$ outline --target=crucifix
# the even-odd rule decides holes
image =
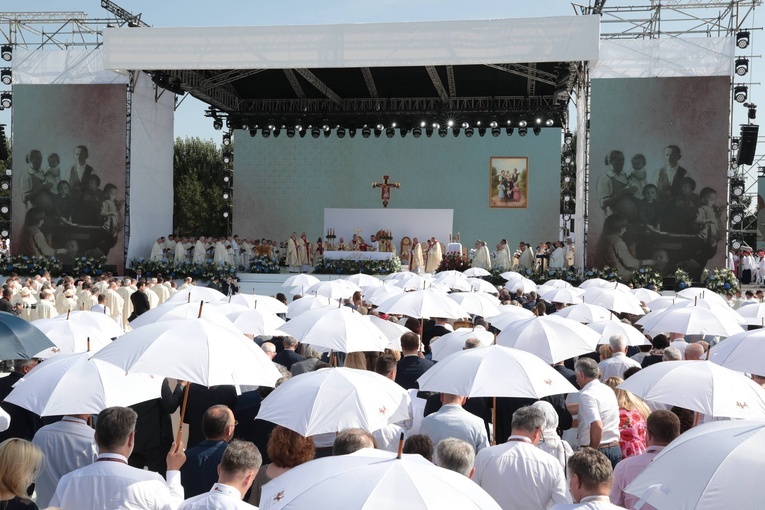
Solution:
[[[381,188],[381,199],[383,203],[383,207],[387,208],[388,202],[390,198],[390,192],[391,188],[400,188],[400,183],[396,182],[389,182],[389,176],[384,174],[382,183],[374,182],[372,184],[372,188]]]

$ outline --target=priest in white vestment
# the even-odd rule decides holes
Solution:
[[[215,243],[215,247],[213,255],[213,264],[220,266],[228,263],[229,258],[227,249],[225,243],[225,238],[221,238]]]
[[[182,265],[186,262],[186,256],[187,252],[186,247],[182,239],[181,241],[176,243],[174,250],[174,266],[178,267]]]
[[[475,244],[475,255],[472,263],[472,267],[477,268],[481,268],[490,272],[491,268],[491,261],[490,254],[485,242],[478,240]]]
[[[412,242],[413,247],[411,251],[409,265],[409,270],[412,272],[419,273],[424,270],[423,253],[423,249],[417,238],[415,237]]]
[[[193,262],[194,264],[201,265],[205,263],[206,257],[206,251],[208,247],[206,243],[206,239],[203,235],[194,243]]]
[[[62,300],[58,302],[56,306],[59,315],[64,314],[71,311],[78,311],[77,305],[78,306],[77,302],[74,297],[74,291],[68,288],[63,294]]]
[[[440,265],[443,257],[440,244],[435,238],[431,238],[430,243],[429,241],[430,247],[428,250],[428,253],[425,271],[429,273],[435,273]]]
[[[287,242],[287,249],[286,262],[289,267],[290,272],[299,272],[301,264],[300,249],[299,241],[295,232],[292,235]]]
[[[124,331],[128,331],[128,323],[127,319],[133,312],[133,306],[130,297],[134,291],[136,290],[130,287],[131,281],[130,279],[125,279],[120,287],[116,289],[116,293],[123,299],[123,304],[121,316],[121,325]]]
[[[106,299],[105,304],[110,311],[110,317],[122,327],[122,314],[124,307],[124,299],[116,292],[117,288],[117,284],[113,281],[104,295]]]
[[[145,292],[148,298],[150,306],[150,309],[153,309],[160,305],[160,300],[158,294],[155,292],[154,287],[157,284],[150,284],[145,287],[144,293]],[[153,280],[156,281],[156,279]]]
[[[31,290],[27,287],[22,287],[20,291],[11,301],[13,305],[19,304],[23,305],[18,316],[27,321],[31,322],[37,318],[37,314],[36,310],[37,300],[32,295]]]
[[[509,250],[509,246],[506,240],[502,239],[500,243],[497,247],[497,254],[495,262],[495,267],[499,270],[503,272],[508,271],[512,269],[512,265],[511,255]]]
[[[164,248],[161,238],[158,238],[152,247],[150,256],[150,260],[159,262],[163,260],[164,254],[163,252]]]
[[[172,234],[170,234],[164,244],[165,257],[169,260],[172,259],[175,253],[175,249],[177,244]]]
[[[565,251],[563,247],[563,243],[559,241],[554,243],[555,248],[550,255],[549,264],[549,269],[563,268],[565,263]]]
[[[40,294],[40,299],[37,304],[36,315],[36,319],[48,319],[56,317],[58,314],[54,303],[53,292],[49,289],[43,289]]]
[[[535,257],[531,250],[525,243],[521,242],[519,246],[520,253],[518,265],[520,269],[533,269],[535,264]]]

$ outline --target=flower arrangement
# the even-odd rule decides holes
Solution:
[[[681,269],[677,269],[675,273],[675,290],[678,291],[688,288],[692,285],[692,281],[688,273]]]
[[[255,256],[251,257],[249,267],[248,269],[250,273],[279,273],[280,269],[277,259],[269,257],[265,255]]]
[[[573,286],[577,286],[581,283],[582,279],[580,276],[580,272],[577,268],[549,268],[548,269],[535,274],[533,279],[535,283],[542,284],[550,280],[556,279],[565,281],[569,283]]]
[[[382,275],[394,273],[401,269],[401,262],[397,256],[387,260],[351,260],[329,259],[321,258],[314,269],[314,273],[321,274],[350,274],[363,273],[373,275]]]
[[[449,270],[464,271],[470,268],[471,266],[470,260],[466,257],[456,253],[448,253],[443,257],[439,266],[436,270],[436,273]]]
[[[86,257],[84,256],[79,258],[75,259],[73,266],[73,272],[78,275],[83,274],[94,276],[100,276],[104,271],[104,267],[106,263],[106,257]]]
[[[606,280],[615,282],[619,281],[619,274],[617,269],[607,266],[601,268],[595,268],[587,269],[584,273],[583,277],[583,281],[595,278],[600,278]]]
[[[130,261],[130,267],[134,270],[141,268],[142,272],[145,277],[154,277],[159,274],[174,279],[181,279],[187,277],[191,277],[198,280],[206,280],[210,281],[216,278],[224,279],[230,275],[236,277],[236,268],[231,265],[217,265],[211,262],[203,264],[198,264],[186,263],[176,266],[172,263],[165,260],[161,261],[152,261],[142,258],[137,258]]]
[[[0,274],[7,276],[12,273],[16,273],[20,276],[29,276],[42,275],[46,270],[53,275],[59,275],[62,271],[63,265],[61,261],[55,257],[4,256],[0,258]]]
[[[641,267],[634,271],[631,278],[634,288],[648,288],[650,287],[657,292],[661,290],[663,285],[663,278],[660,272],[654,270],[650,267]]]
[[[713,269],[714,270],[705,269],[702,275],[702,280],[705,284],[706,288],[717,293],[723,294],[729,292],[736,292],[739,288],[739,282],[732,270],[723,268]]]

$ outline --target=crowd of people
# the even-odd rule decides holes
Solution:
[[[237,235],[230,236],[212,237],[201,236],[197,238],[191,237],[178,237],[170,234],[156,239],[152,246],[148,259],[154,262],[166,261],[177,267],[190,263],[200,265],[211,263],[221,266],[225,265],[246,269],[253,258],[261,256],[265,256],[278,259],[283,251],[284,245],[278,245],[272,240],[262,239],[241,238]]]

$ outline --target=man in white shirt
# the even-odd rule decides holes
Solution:
[[[617,377],[623,379],[624,373],[628,368],[633,367],[641,368],[640,363],[626,356],[628,345],[627,339],[621,335],[612,335],[608,341],[613,353],[611,357],[601,361],[598,365],[600,373],[600,380],[605,381],[610,377]]]
[[[532,510],[544,510],[557,503],[567,503],[571,501],[566,485],[563,469],[558,459],[536,447],[542,437],[542,430],[545,424],[545,417],[540,409],[529,406],[517,410],[512,416],[512,433],[507,443],[483,449],[475,458],[475,471],[473,480],[491,495],[503,510],[517,509]]]
[[[621,459],[621,449],[619,443],[620,436],[619,427],[619,407],[615,394],[611,388],[603,384],[598,380],[599,372],[598,366],[595,361],[590,358],[580,358],[575,365],[576,382],[581,389],[578,416],[578,439],[581,446],[589,446],[600,451],[607,456],[614,467]]]
[[[436,448],[441,441],[447,438],[456,438],[465,441],[473,447],[476,453],[489,446],[485,425],[482,419],[466,411],[462,407],[466,401],[466,397],[442,392],[440,398],[442,406],[438,411],[425,417],[422,422],[420,434],[429,436]]]
[[[262,463],[262,458],[257,448],[250,442],[238,440],[234,440],[228,446],[218,467],[219,476],[218,481],[209,492],[204,493],[187,500],[180,506],[180,510],[198,510],[219,509],[223,510],[248,509],[256,508],[242,501],[245,494],[250,488]]]
[[[111,311],[107,305],[106,307],[106,298],[105,294],[98,294],[97,299],[97,304],[92,306],[89,311],[91,311],[103,314],[109,316],[111,315]]]
[[[608,458],[603,454],[591,448],[585,448],[571,455],[567,464],[570,493],[577,504],[559,504],[554,506],[553,510],[583,509],[594,510],[626,510],[622,507],[612,504],[608,496],[613,480],[613,472]]]
[[[186,460],[182,444],[173,444],[167,456],[167,482],[159,474],[129,466],[127,460],[134,448],[137,413],[130,408],[110,407],[98,414],[95,436],[99,454],[94,463],[67,474],[62,477],[50,502],[50,506],[81,510],[155,510],[176,510],[183,501],[183,489],[180,483],[180,468]]]
[[[559,268],[563,268],[565,261],[565,253],[562,242],[558,241],[554,243],[555,249],[550,253],[549,267],[550,269]]]
[[[36,479],[36,502],[39,507],[44,508],[48,506],[62,476],[73,471],[93,463],[98,454],[94,438],[94,430],[86,423],[90,415],[65,415],[62,420],[40,428],[35,434],[32,442],[44,452],[45,466]]]

